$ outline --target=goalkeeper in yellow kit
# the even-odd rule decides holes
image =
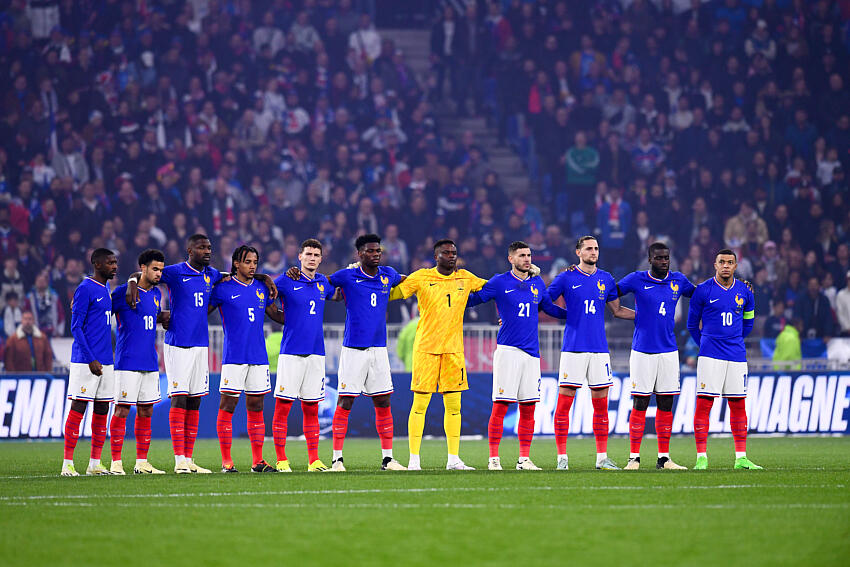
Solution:
[[[421,470],[419,455],[425,420],[425,415],[432,393],[442,393],[444,405],[444,424],[448,448],[447,470],[474,470],[460,460],[459,451],[461,423],[461,392],[468,389],[463,343],[463,317],[469,294],[481,289],[487,280],[481,279],[466,270],[456,270],[457,248],[452,240],[444,239],[436,242],[434,248],[435,268],[417,270],[391,291],[390,299],[401,299],[416,294],[420,315],[414,345],[411,391],[415,393],[408,424],[410,457],[408,470]]]

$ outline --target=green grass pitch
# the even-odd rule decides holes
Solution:
[[[847,565],[850,561],[850,438],[751,438],[749,454],[765,471],[731,471],[734,456],[731,438],[709,439],[710,471],[655,471],[654,439],[644,440],[644,470],[633,472],[595,471],[593,439],[570,439],[571,471],[554,472],[554,441],[535,439],[531,457],[545,472],[486,472],[487,441],[463,441],[460,452],[476,472],[446,472],[444,441],[426,441],[422,451],[424,472],[380,472],[378,439],[350,439],[346,444],[347,474],[264,474],[58,478],[63,446],[56,442],[0,442],[0,565],[50,566],[65,565],[425,565],[751,565]],[[691,467],[695,458],[692,438],[673,439],[671,455],[680,463]],[[196,462],[217,470],[218,446],[214,440],[202,440],[196,450]],[[170,443],[158,439],[152,444],[151,463],[171,471]],[[249,470],[250,451],[246,438],[234,442],[234,457],[244,472]],[[306,469],[304,442],[293,441],[287,449],[295,469]],[[619,464],[626,464],[627,439],[611,439],[609,452]],[[516,438],[505,438],[502,447],[503,464],[512,467],[517,455]],[[89,446],[87,439],[77,446],[77,470],[84,470]],[[135,448],[131,440],[124,448],[125,468],[131,470]],[[406,441],[397,439],[397,453],[406,464]],[[330,441],[321,441],[322,457],[329,457]],[[274,451],[268,440],[265,453],[269,459]],[[108,441],[103,460],[108,464]]]

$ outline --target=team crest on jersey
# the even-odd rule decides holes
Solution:
[[[158,308],[160,307],[160,303],[158,299],[154,298],[154,302],[156,307]]]
[[[209,275],[205,273],[203,275],[203,279],[205,283],[205,287],[207,292],[211,291],[210,290],[211,281]]]
[[[389,279],[387,276],[381,275],[379,279],[383,287],[382,289],[382,293],[389,293]]]
[[[736,305],[736,309],[735,311],[736,313],[740,313],[742,311],[744,303],[744,298],[739,296],[741,295],[736,293],[735,300]]]
[[[324,287],[322,283],[317,283],[317,288],[319,292],[320,296],[320,300],[324,300]]]
[[[600,280],[598,280],[597,283],[597,287],[599,291],[599,299],[605,299],[605,295],[606,287],[604,283]]]
[[[533,296],[533,303],[537,304],[538,302],[539,304],[539,292],[535,285],[530,285],[530,290]]]
[[[670,284],[670,288],[672,292],[672,297],[675,301],[678,297],[679,289],[679,285],[675,282],[671,281]]]

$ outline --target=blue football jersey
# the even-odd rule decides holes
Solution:
[[[635,312],[633,344],[633,350],[648,354],[674,352],[677,348],[674,329],[675,323],[674,317],[677,304],[681,296],[692,297],[695,287],[681,272],[669,272],[663,280],[656,279],[647,271],[629,273],[616,285],[622,295],[633,293],[635,298]]]
[[[386,313],[391,288],[399,284],[401,280],[400,274],[391,267],[379,266],[377,274],[373,277],[366,274],[360,267],[340,270],[330,276],[329,281],[335,287],[341,288],[345,297],[346,315],[343,342],[343,346],[353,348],[386,347]]]
[[[117,322],[117,336],[115,364],[115,370],[138,371],[155,371],[159,370],[156,348],[156,333],[157,317],[161,310],[161,292],[156,286],[147,291],[139,287],[139,299],[135,309],[130,309],[125,300],[127,284],[123,284],[112,292],[112,310]]]
[[[323,317],[326,300],[333,296],[335,289],[324,275],[318,274],[311,280],[302,273],[300,279],[292,280],[284,274],[277,278],[275,282],[285,318],[280,349],[280,354],[303,355],[325,355],[323,331]]]
[[[469,307],[494,299],[502,322],[497,335],[497,344],[518,348],[539,359],[538,309],[554,317],[565,319],[567,314],[564,309],[554,304],[547,293],[545,284],[538,275],[521,281],[511,271],[492,277],[480,291],[472,293],[466,307]]]
[[[242,283],[234,277],[228,281],[220,283],[213,289],[210,299],[210,305],[219,309],[224,331],[224,340],[222,364],[248,364],[257,365],[268,364],[268,357],[265,344],[264,326],[265,308],[272,303],[267,286],[255,279],[249,284]]]
[[[165,343],[173,346],[184,347],[209,346],[208,319],[208,305],[212,288],[223,278],[220,272],[208,266],[202,271],[195,270],[187,262],[183,263],[167,266],[163,269],[161,283],[168,285],[171,317],[169,327],[165,335]]]
[[[104,365],[113,365],[113,356],[111,336],[111,324],[112,308],[108,283],[102,284],[87,276],[79,285],[75,291],[71,306],[71,329],[74,340],[72,345],[71,362],[87,364],[95,360]]]
[[[560,295],[564,297],[567,312],[562,351],[567,352],[609,352],[605,332],[604,317],[606,304],[618,297],[614,279],[608,272],[598,269],[592,274],[588,274],[576,266],[575,270],[562,272],[553,281],[548,289],[550,297],[554,302]]]
[[[742,362],[746,360],[746,350],[743,337],[744,319],[754,319],[754,295],[741,280],[735,280],[729,289],[724,288],[714,277],[698,285],[690,303],[688,318],[688,328],[698,328],[701,320],[702,324],[699,355],[722,360]]]

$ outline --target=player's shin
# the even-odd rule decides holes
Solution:
[[[332,425],[333,435],[333,461],[341,458],[349,420],[350,409],[346,409],[341,406],[337,406],[333,419]]]
[[[745,398],[729,398],[727,401],[730,413],[730,424],[735,445],[736,458],[746,457],[747,437],[747,418],[745,402]]]
[[[179,463],[185,456],[185,416],[186,412],[185,408],[177,407],[172,406],[169,411],[169,424],[175,461]]]
[[[655,425],[658,447],[658,457],[669,457],[669,447],[671,436],[673,419],[673,415],[672,411],[666,411],[659,409],[656,414]]]
[[[277,461],[286,461],[286,442],[288,427],[288,417],[293,401],[281,399],[275,399],[275,409],[273,417],[273,437]]]
[[[629,421],[630,458],[640,458],[640,449],[645,429],[645,424],[646,410],[641,410],[634,408],[630,412]]]
[[[262,405],[259,410],[247,409],[247,430],[251,446],[252,458],[252,466],[257,464],[263,461],[263,447],[265,435],[265,428]]]
[[[488,425],[489,457],[499,457],[499,447],[503,433],[503,423],[509,404],[506,402],[494,401]]]
[[[151,441],[151,417],[147,416],[141,416],[137,414],[135,421],[135,426],[134,431],[136,442],[136,457],[137,461],[146,461]]]
[[[389,457],[393,457],[392,451],[393,445],[393,418],[390,406],[384,407],[375,406],[376,422],[376,428],[380,441],[383,458]]]
[[[318,402],[301,402],[303,419],[302,424],[306,442],[308,454],[308,465],[319,459],[318,450],[319,434],[320,430],[318,418]]]
[[[519,448],[519,455],[520,459],[529,458],[530,454],[530,448],[534,434],[535,422],[535,411],[536,403],[519,403],[519,410],[518,432]]]
[[[80,433],[80,425],[85,413],[71,409],[66,420],[64,430],[64,459],[67,461],[73,461],[74,452]]]
[[[233,414],[223,409],[219,409],[217,417],[216,428],[219,441],[223,467],[229,467],[233,465],[231,453],[232,439],[232,418]]]
[[[444,427],[446,436],[448,453],[450,461],[459,460],[459,451],[461,427],[462,420],[461,415],[461,392],[452,392],[443,394],[444,408]]]
[[[97,413],[93,412],[91,422],[92,434],[91,457],[91,464],[100,463],[103,446],[105,442],[107,426],[107,413]]]
[[[109,427],[110,435],[111,458],[113,462],[122,460],[122,451],[124,442],[126,427],[126,416],[119,416],[117,410],[112,416]]]
[[[607,458],[607,447],[609,427],[608,400],[607,395],[604,397],[592,398],[593,412],[593,431],[596,443],[597,455],[597,460]]]
[[[710,413],[714,402],[713,398],[705,396],[697,396],[694,418],[694,434],[696,446],[697,456],[706,456],[707,448],[707,440],[709,428]]]
[[[570,410],[575,396],[560,394],[558,400],[554,416],[554,429],[557,453],[558,457],[565,457],[567,453],[566,449],[570,420]]]
[[[412,405],[408,423],[409,449],[412,461],[415,457],[418,465],[418,461],[425,421],[425,417],[430,400],[432,394],[426,393],[414,392]]]
[[[185,456],[188,460],[193,458],[193,451],[198,432],[200,398],[196,397],[187,399],[187,405],[185,417],[185,447],[184,445]]]

